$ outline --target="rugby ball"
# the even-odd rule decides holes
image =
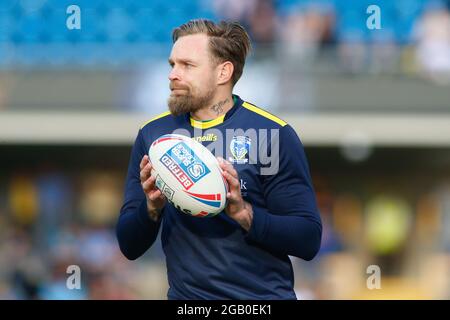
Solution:
[[[222,171],[216,158],[209,150],[200,143],[187,136],[176,134],[167,134],[160,137],[153,142],[149,149],[149,158],[153,168],[152,175],[156,177],[156,186],[177,209],[182,212],[197,217],[212,217],[224,210],[226,203],[226,195],[228,190],[228,186],[226,181],[222,175]]]

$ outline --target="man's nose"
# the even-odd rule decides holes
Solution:
[[[180,80],[179,74],[176,68],[174,67],[170,70],[169,77],[168,77],[170,81],[179,80]]]

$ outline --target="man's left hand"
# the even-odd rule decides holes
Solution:
[[[227,195],[227,205],[225,209],[226,214],[236,221],[247,231],[251,230],[250,229],[253,218],[253,210],[251,205],[243,199],[241,193],[240,182],[238,174],[231,163],[223,159],[224,158],[217,157],[220,166],[223,172],[222,171],[223,176],[227,182],[229,189]]]

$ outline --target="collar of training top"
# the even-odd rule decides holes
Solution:
[[[211,120],[207,120],[203,121],[194,119],[188,114],[190,124],[195,128],[205,129],[213,127],[218,125],[222,123],[228,119],[238,108],[238,107],[242,105],[242,101],[239,96],[232,94],[234,104],[232,108],[225,114],[216,118]]]

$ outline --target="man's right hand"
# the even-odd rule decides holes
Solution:
[[[147,200],[147,207],[150,218],[156,221],[158,220],[162,209],[166,203],[166,199],[159,189],[157,189],[155,183],[156,177],[151,177],[152,164],[150,163],[148,155],[145,155],[142,159],[140,165],[140,176],[141,184]]]

